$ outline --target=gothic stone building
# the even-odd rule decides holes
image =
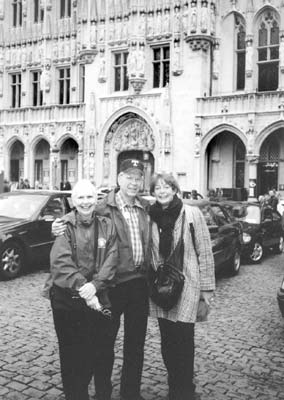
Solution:
[[[18,181],[20,177],[28,178],[32,184],[37,180],[47,187],[59,187],[61,182],[69,180],[72,184],[79,178],[86,177],[101,185],[114,186],[120,162],[125,158],[136,157],[144,161],[146,171],[145,191],[149,186],[149,178],[152,171],[172,171],[177,177],[183,190],[198,189],[202,194],[211,188],[235,189],[248,188],[251,198],[273,187],[284,193],[284,0],[22,0],[0,0],[0,167],[9,181]]]

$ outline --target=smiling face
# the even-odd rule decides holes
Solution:
[[[120,190],[122,195],[126,201],[132,201],[139,192],[139,191],[142,187],[143,180],[143,176],[139,170],[135,169],[134,169],[129,170],[124,172],[121,172],[118,176],[118,183],[120,187]]]
[[[87,181],[82,181],[77,184],[74,188],[72,194],[72,198],[73,204],[76,208],[78,212],[82,217],[87,218],[91,217],[94,211],[97,200],[97,195],[96,190],[92,183],[86,180]]]
[[[157,202],[161,204],[162,208],[167,208],[170,203],[173,200],[174,196],[177,192],[172,186],[162,179],[158,179],[154,187],[153,194],[155,197]]]

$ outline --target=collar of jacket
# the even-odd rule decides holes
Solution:
[[[96,211],[99,212],[105,208],[107,206],[118,208],[116,201],[115,196],[119,189],[113,189],[108,195],[108,196],[99,202],[96,207]],[[139,196],[137,196],[137,200],[138,200],[145,211],[148,212],[149,206],[150,205],[148,201]]]
[[[61,218],[65,223],[69,223],[74,226],[76,226],[77,225],[76,214],[77,211],[76,210],[72,210],[71,212],[65,215]],[[93,217],[95,217],[96,213],[95,214],[94,212]]]

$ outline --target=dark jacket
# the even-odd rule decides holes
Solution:
[[[118,263],[116,273],[115,282],[118,283],[124,282],[135,278],[144,277],[146,278],[147,270],[148,272],[149,254],[150,247],[149,244],[149,226],[150,218],[148,214],[149,203],[145,200],[143,198],[137,197],[142,207],[143,208],[139,208],[139,222],[141,239],[144,253],[144,263],[138,270],[134,265],[130,234],[128,226],[121,212],[116,203],[115,196],[116,191],[111,191],[106,198],[102,199],[97,205],[96,210],[98,214],[107,216],[112,219],[116,228],[118,240]]]
[[[57,237],[52,248],[50,256],[51,272],[52,283],[59,287],[74,290],[78,290],[84,283],[92,281],[98,292],[103,290],[112,285],[116,271],[117,261],[117,238],[115,228],[111,220],[102,216],[97,216],[98,226],[98,244],[95,264],[89,262],[90,258],[87,253],[85,258],[81,251],[79,257],[74,257],[74,250],[72,250],[74,240],[72,239],[71,230],[75,233],[75,238],[80,234],[80,230],[77,224],[75,211],[64,216],[63,219],[67,224],[67,228],[64,235]]]

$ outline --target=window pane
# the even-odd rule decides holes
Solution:
[[[160,60],[160,47],[159,49],[155,49],[153,50],[154,52],[154,60]]]
[[[15,3],[13,3],[13,25],[14,27],[17,26],[17,4]]]
[[[121,54],[120,53],[116,53],[115,56],[115,65],[120,65],[121,63]]]
[[[127,68],[125,67],[123,67],[123,90],[128,90],[128,81],[127,72]]]
[[[39,10],[39,0],[34,0],[34,22],[38,22]]]
[[[127,64],[128,54],[129,53],[123,53],[124,64]]]
[[[71,0],[67,0],[68,4],[67,5],[68,9],[67,10],[67,16],[70,17],[71,15]]]
[[[60,0],[60,18],[66,17],[65,16],[65,0]]]
[[[259,46],[266,46],[267,44],[267,30],[264,25],[263,23],[262,26],[260,30],[259,31]]]
[[[121,72],[120,68],[115,68],[115,91],[120,91],[120,84],[121,76]]]
[[[69,78],[70,78],[70,68],[66,68],[65,72],[66,70],[66,77]]]
[[[278,67],[279,63],[277,62],[273,62],[269,63],[259,64],[259,79],[258,90],[261,91],[276,90],[278,87]]]
[[[274,47],[270,48],[270,59],[272,60],[279,59],[279,47],[277,46],[278,47]]]
[[[164,57],[162,58],[166,59],[169,59],[170,57],[170,49],[169,47],[165,47],[163,48],[164,54],[163,53]]]
[[[246,45],[245,47],[245,39],[246,33],[244,31],[240,31],[239,33],[238,31],[237,40],[237,49],[245,49]]]
[[[33,106],[37,106],[37,100],[38,94],[37,87],[37,83],[33,83]]]
[[[18,6],[19,4],[19,10],[18,8],[19,16],[19,24],[21,27],[22,23],[22,1],[20,0]]]
[[[153,87],[156,88],[160,86],[160,63],[157,63],[153,64]]]
[[[274,25],[271,29],[271,35],[270,42],[272,45],[275,44],[279,44],[279,29],[276,23],[274,23]]]
[[[245,52],[239,52],[241,53],[237,53],[237,90],[241,90],[244,89],[245,85]]]
[[[258,50],[259,56],[259,61],[263,61],[267,60],[267,48],[263,48],[265,49],[260,49]]]
[[[64,81],[59,81],[59,104],[64,104]]]
[[[70,80],[66,80],[66,103],[64,104],[70,104]]]
[[[60,79],[63,79],[64,77],[64,69],[60,69],[59,72]]]

